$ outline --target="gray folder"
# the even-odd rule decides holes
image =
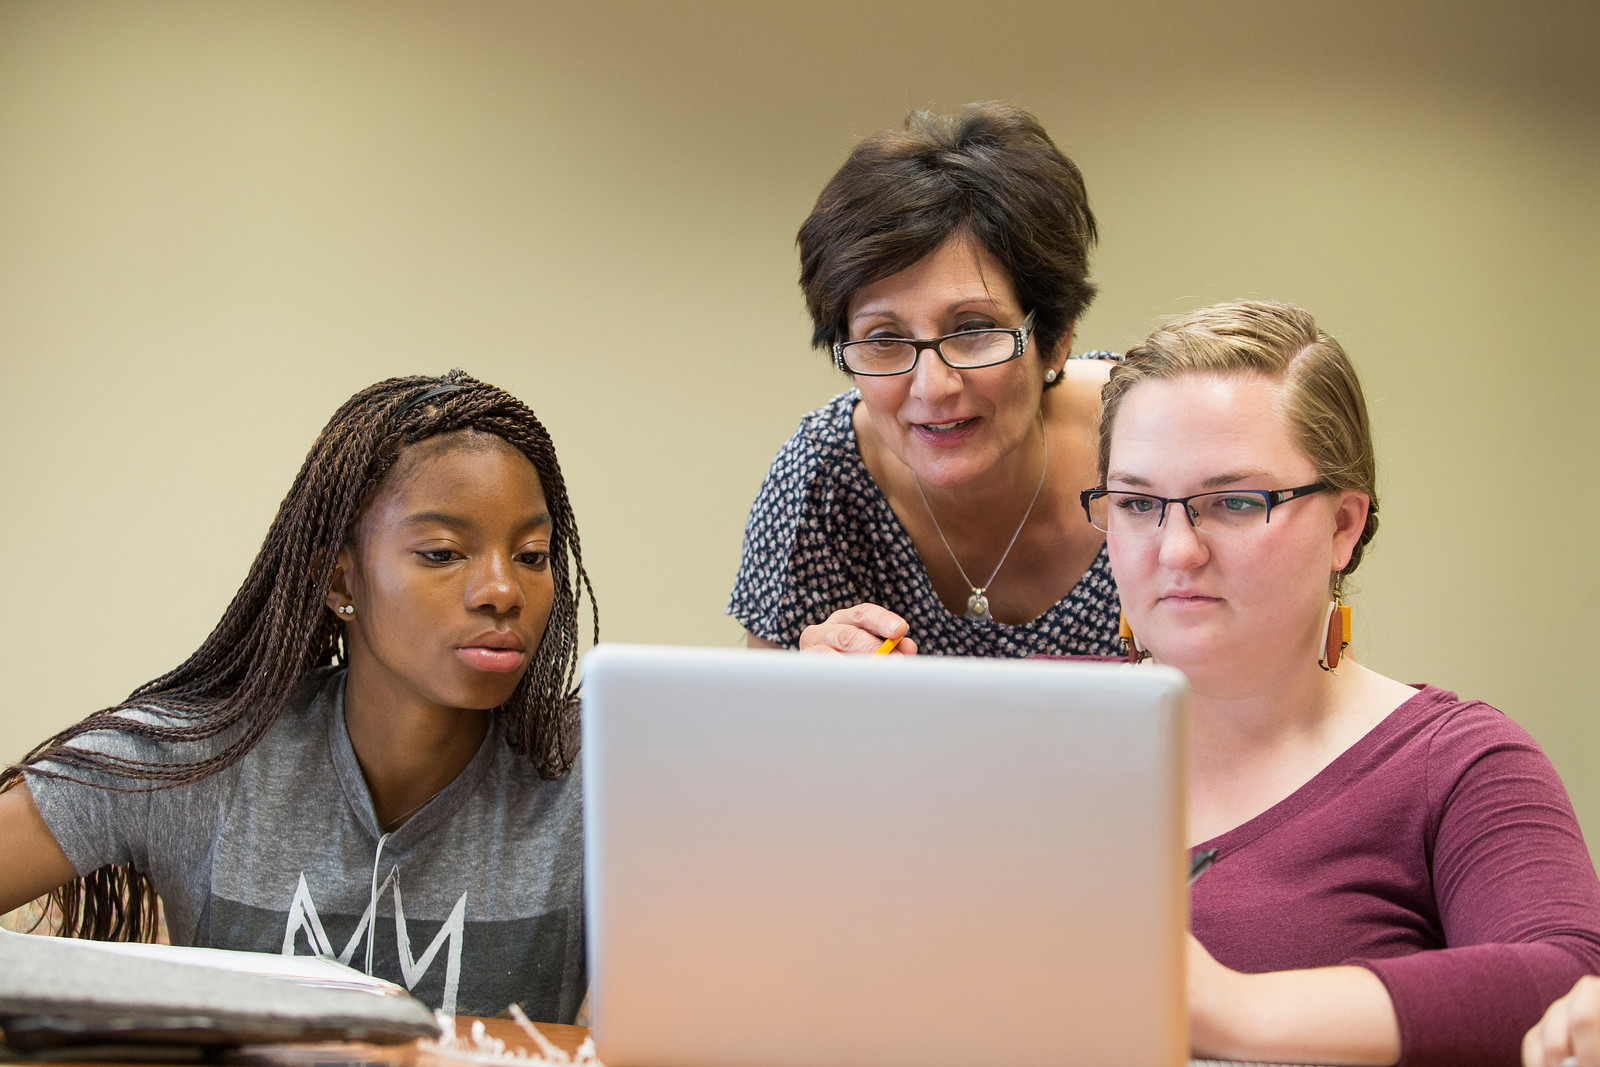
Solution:
[[[407,994],[321,988],[292,979],[237,972],[181,962],[116,954],[71,939],[0,932],[0,1029],[9,1052],[82,1059],[101,1051],[107,1056],[127,1059],[131,1046],[157,1045],[167,1053],[185,1049],[203,1052],[240,1045],[296,1041],[355,1040],[394,1044],[440,1033],[429,1008]]]

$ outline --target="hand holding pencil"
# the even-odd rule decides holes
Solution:
[[[903,618],[877,605],[865,603],[833,612],[825,622],[807,627],[802,633],[799,644],[800,650],[809,652],[884,655],[894,654],[911,655],[917,652],[916,642],[908,636],[909,626]]]

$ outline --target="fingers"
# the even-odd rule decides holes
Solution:
[[[1523,1067],[1600,1067],[1600,978],[1591,977],[1581,978],[1569,993],[1552,1004],[1541,1020],[1525,1035],[1522,1046]]]
[[[801,652],[812,654],[837,655],[842,653],[840,649],[832,646],[822,624],[817,624],[807,628],[802,633],[799,648]]]
[[[834,612],[825,622],[807,627],[801,635],[799,646],[802,651],[830,653],[870,654],[878,651],[885,639],[900,639],[893,651],[897,654],[916,654],[916,643],[904,637],[909,627],[905,620],[880,606],[865,603]]]
[[[1567,1026],[1569,1031],[1571,1052],[1581,1067],[1600,1067],[1600,978],[1591,976],[1580,979],[1567,997]]]
[[[1550,1006],[1542,1020],[1525,1036],[1523,1054],[1525,1063],[1540,1067],[1558,1067],[1568,1054],[1569,1045],[1567,1023],[1567,999],[1563,998]]]
[[[1525,1067],[1557,1067],[1565,1054],[1565,1003],[1557,1000],[1547,1011],[1542,1019],[1525,1034],[1522,1044],[1522,1062]]]
[[[904,637],[910,627],[903,618],[880,606],[868,603],[863,603],[832,613],[827,623],[856,627],[876,637],[879,643],[884,639]]]

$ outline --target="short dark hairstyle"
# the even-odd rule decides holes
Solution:
[[[970,105],[957,117],[910,112],[902,130],[885,131],[861,141],[823,190],[797,237],[801,258],[800,282],[814,325],[813,344],[824,349],[845,338],[849,301],[864,287],[915,264],[955,234],[969,233],[1006,268],[1025,310],[1035,313],[1035,333],[1044,351],[1054,345],[1088,306],[1097,290],[1088,278],[1088,252],[1099,236],[1081,174],[1031,114],[1011,105],[987,103]]]

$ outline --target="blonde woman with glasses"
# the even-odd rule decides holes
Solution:
[[[1193,886],[1188,992],[1193,1052],[1213,1058],[1350,1064],[1515,1064],[1525,1032],[1580,975],[1600,971],[1600,888],[1562,783],[1538,746],[1501,711],[1435,687],[1405,685],[1352,661],[1340,589],[1378,529],[1375,465],[1366,408],[1355,372],[1341,347],[1303,311],[1283,304],[1235,303],[1200,309],[1155,332],[1113,371],[1104,395],[1097,487],[1080,495],[1088,519],[1105,534],[1134,653],[1181,669],[1191,682],[1188,815],[1191,846],[1216,858]]]

